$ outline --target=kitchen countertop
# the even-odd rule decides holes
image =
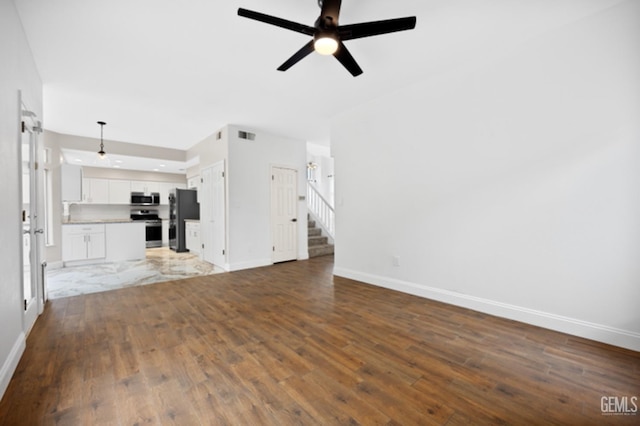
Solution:
[[[86,224],[99,224],[122,223],[133,223],[133,220],[126,218],[128,219],[87,219],[64,221],[62,223],[63,225]],[[144,220],[139,222],[144,223]]]

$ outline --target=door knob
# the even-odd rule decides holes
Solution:
[[[40,229],[36,229],[34,232],[38,234],[43,234],[44,232],[44,231],[41,227]]]
[[[297,218],[294,218],[290,220],[293,222],[297,222]]]

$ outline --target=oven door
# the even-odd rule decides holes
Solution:
[[[145,222],[146,236],[146,248],[158,247],[162,246],[162,220],[149,220]]]

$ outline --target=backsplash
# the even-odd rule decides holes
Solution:
[[[165,205],[146,207],[139,207],[122,204],[121,205],[105,204],[74,204],[68,205],[68,211],[69,215],[64,217],[64,221],[97,220],[128,219],[132,210],[138,210],[142,209],[157,210],[161,219],[168,219],[169,213],[169,207]]]

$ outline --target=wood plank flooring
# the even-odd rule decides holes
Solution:
[[[332,276],[331,256],[267,267],[50,301],[28,338],[27,349],[0,405],[0,425],[140,425],[144,424],[207,425],[313,425],[352,424],[371,425],[564,424],[569,425],[640,424],[640,412],[633,416],[602,416],[601,407],[602,396],[640,396],[640,353],[629,351]]]

